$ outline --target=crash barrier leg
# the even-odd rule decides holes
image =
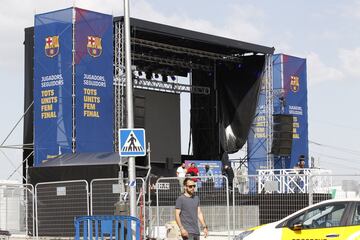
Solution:
[[[113,239],[113,234],[115,234],[115,240],[132,240],[132,236],[134,235],[136,236],[136,240],[140,240],[140,220],[137,218],[129,216],[82,216],[75,218],[75,240],[80,240],[82,232],[82,240],[91,240],[94,238],[98,240],[100,236],[102,240],[106,234],[109,238],[111,240]],[[133,234],[132,230],[132,223],[136,223],[135,234]]]

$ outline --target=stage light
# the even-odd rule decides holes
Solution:
[[[152,72],[146,72],[146,79],[151,80],[152,78]]]
[[[162,80],[163,82],[167,82],[168,80],[168,76],[164,74],[162,76]]]
[[[143,72],[142,74],[142,71],[138,71],[138,76],[142,76]]]
[[[171,80],[175,81],[176,79],[176,77],[175,76],[171,76]]]
[[[159,74],[157,73],[156,72],[154,76],[156,79],[159,78]]]

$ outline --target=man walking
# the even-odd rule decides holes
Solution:
[[[183,240],[200,240],[200,233],[199,229],[198,220],[199,220],[203,229],[204,235],[206,238],[208,235],[208,228],[206,225],[205,220],[200,207],[200,201],[198,197],[194,195],[195,188],[196,184],[191,178],[185,178],[183,183],[185,191],[182,195],[177,198],[176,203],[175,218],[180,230]]]

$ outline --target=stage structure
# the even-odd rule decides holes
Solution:
[[[126,126],[125,101],[124,22],[122,17],[113,18],[113,24],[107,25],[111,16],[75,8],[36,15],[34,39],[34,28],[25,28],[25,108],[30,107],[34,99],[34,115],[30,114],[24,118],[24,143],[35,143],[35,162],[30,156],[24,165],[24,175],[29,165],[32,182],[51,180],[84,179],[107,177],[117,177],[119,159],[117,145],[117,129]],[[246,142],[249,129],[254,116],[262,79],[267,92],[271,89],[270,73],[273,48],[253,44],[136,19],[131,19],[131,40],[134,92],[135,127],[142,127],[146,129],[147,139],[151,144],[151,159],[153,170],[164,176],[174,168],[172,164],[181,162],[180,149],[180,94],[186,92],[191,94],[191,115],[190,124],[192,135],[193,154],[191,159],[221,160],[226,159],[226,154],[238,151]],[[92,29],[113,29],[112,43],[104,32],[90,33],[80,28],[93,24]],[[50,76],[61,76],[63,85],[42,87],[37,80],[54,81]],[[190,77],[192,84],[181,84],[176,80],[176,76]],[[43,106],[44,97],[57,97],[51,106]],[[99,68],[96,64],[103,57],[107,57],[106,63]],[[87,16],[94,16],[89,23],[80,23]],[[50,67],[49,73],[43,66],[43,61],[47,61]],[[102,28],[101,16],[106,18],[106,28]],[[109,81],[109,71],[113,72],[113,82]],[[40,119],[44,112],[51,119]],[[51,134],[45,134],[48,127],[53,127]],[[75,18],[69,18],[72,11],[76,11]],[[108,62],[110,53],[114,54],[112,62]],[[30,154],[29,150],[24,150],[24,158]],[[68,51],[65,59],[61,58],[63,52]],[[91,117],[85,116],[85,111],[91,112]],[[88,102],[84,99],[93,99],[97,102]],[[42,31],[37,30],[39,20]],[[53,142],[53,146],[49,147],[46,142]],[[139,157],[137,165],[144,161]],[[56,66],[68,67],[63,69],[56,68]],[[103,122],[96,122],[103,116]],[[81,51],[77,48],[84,44]],[[113,51],[108,49],[113,44]],[[100,69],[105,72],[96,73]],[[98,84],[105,84],[106,88]]]
[[[196,159],[221,159],[224,152],[237,152],[245,142],[249,125],[252,120],[252,114],[246,114],[254,108],[253,104],[257,98],[260,80],[264,73],[265,60],[271,55],[274,49],[205,34],[148,22],[135,19],[131,19],[133,38],[132,39],[133,59],[136,70],[135,87],[176,93],[191,92],[191,126],[193,141],[193,154]],[[120,18],[115,20],[115,46],[116,58],[115,63],[115,71],[116,99],[121,100],[116,103],[116,127],[125,124],[124,107],[124,58],[122,42],[123,20]],[[190,74],[192,84],[187,86],[174,83],[167,76],[186,76]],[[156,76],[161,76],[162,80],[156,82]],[[250,100],[255,100],[249,104]]]
[[[305,166],[308,167],[308,119],[307,96],[307,86],[306,59],[291,56],[282,54],[273,55],[272,64],[273,69],[272,73],[273,85],[270,91],[266,91],[266,86],[262,86],[255,117],[248,138],[248,166],[249,174],[257,174],[256,170],[273,169],[286,169],[293,168],[299,159],[300,155],[304,155],[305,159]]]

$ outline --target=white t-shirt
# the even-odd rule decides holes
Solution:
[[[184,167],[183,169],[181,165],[179,168],[178,166],[176,173],[177,171],[177,176],[180,177],[185,177],[186,173],[186,169]]]

